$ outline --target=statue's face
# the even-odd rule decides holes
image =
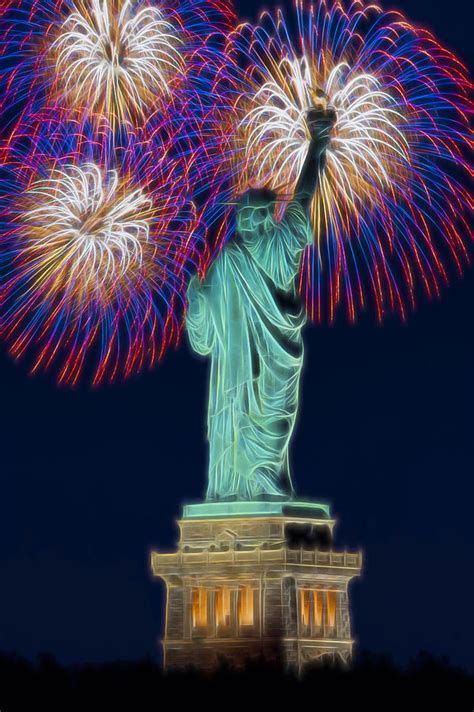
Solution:
[[[237,215],[237,229],[244,241],[251,241],[256,234],[263,235],[270,229],[273,223],[274,201],[274,194],[266,191],[250,191],[242,197],[239,209]]]
[[[243,207],[239,212],[237,219],[237,228],[244,241],[251,241],[257,234],[263,236],[267,230],[271,228],[272,219],[270,205],[260,207],[254,206]]]

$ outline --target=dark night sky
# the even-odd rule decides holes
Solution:
[[[48,650],[64,661],[131,659],[155,652],[162,623],[162,589],[148,574],[148,552],[151,547],[166,549],[174,544],[177,531],[173,522],[183,501],[200,499],[204,487],[206,456],[204,437],[207,364],[194,358],[185,343],[179,352],[170,353],[160,368],[129,383],[94,391],[57,389],[50,378],[33,378],[0,351],[1,422],[0,499],[0,648],[31,656]],[[337,543],[350,549],[361,547],[365,554],[364,576],[352,586],[354,631],[360,647],[389,653],[402,662],[423,648],[474,669],[472,600],[474,583],[473,478],[474,455],[472,405],[474,401],[472,308],[474,304],[474,272],[455,282],[439,302],[423,302],[405,326],[393,321],[380,328],[369,318],[355,327],[307,328],[303,405],[293,449],[294,472],[298,494],[330,501],[339,519]],[[430,27],[472,67],[472,0],[405,0],[397,4],[414,20]],[[240,2],[241,15],[252,17],[258,3]]]

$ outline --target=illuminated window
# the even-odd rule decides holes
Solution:
[[[226,627],[230,626],[231,620],[231,591],[227,588],[221,588],[216,591],[215,605],[216,619],[216,623],[217,627]]]
[[[314,615],[315,624],[318,628],[322,625],[323,603],[323,592],[320,590],[314,590]]]
[[[239,590],[239,601],[238,612],[239,624],[242,626],[254,626],[254,590],[249,586],[247,586]]]
[[[192,596],[192,623],[194,628],[202,628],[207,626],[208,622],[208,597],[207,590],[203,588],[193,589]]]
[[[311,591],[308,589],[300,589],[300,601],[301,621],[304,626],[309,626],[310,624],[311,595]]]
[[[335,627],[336,611],[336,591],[327,591],[327,620],[329,628]]]

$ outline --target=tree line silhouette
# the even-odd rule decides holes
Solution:
[[[191,669],[178,673],[164,673],[158,663],[150,657],[134,662],[116,662],[92,664],[61,665],[52,655],[42,654],[33,662],[14,654],[0,654],[0,712],[33,712],[39,709],[66,712],[97,710],[105,712],[120,710],[139,712],[188,705],[205,709],[239,705],[268,712],[270,705],[280,707],[287,704],[320,710],[374,709],[383,712],[388,709],[415,710],[444,710],[451,712],[474,709],[474,676],[465,670],[454,666],[445,658],[437,658],[423,651],[405,667],[396,666],[390,657],[361,652],[349,670],[334,664],[318,665],[307,669],[301,677],[263,661],[250,661],[244,670],[234,670],[223,660],[217,672],[204,674]]]

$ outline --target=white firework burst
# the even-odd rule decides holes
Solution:
[[[53,169],[47,178],[37,180],[26,193],[27,208],[22,219],[26,232],[25,244],[21,256],[35,275],[34,282],[46,285],[53,291],[64,289],[81,299],[92,291],[102,302],[123,281],[127,281],[137,275],[143,264],[144,249],[149,241],[151,201],[140,188],[133,188],[114,170],[104,172],[94,163],[86,163],[80,166],[70,165]]]
[[[142,115],[157,97],[169,94],[171,80],[185,71],[182,53],[183,42],[177,30],[159,7],[148,5],[137,7],[138,3],[131,0],[74,0],[74,9],[62,24],[52,47],[54,70],[59,89],[69,102],[86,108],[89,112],[109,118],[112,122],[129,120]]]
[[[309,109],[320,103],[332,106],[336,111],[336,122],[327,151],[326,174],[331,174],[340,191],[345,192],[352,205],[356,200],[357,186],[388,185],[394,167],[409,163],[408,143],[401,128],[404,118],[392,96],[381,89],[379,80],[373,75],[359,72],[353,75],[348,63],[338,63],[322,78],[312,70],[306,58],[292,60],[285,58],[277,65],[274,77],[268,78],[255,93],[240,124],[246,155],[246,174],[248,180],[258,186],[266,185],[279,192],[292,191],[305,161],[310,141],[306,118]]]

